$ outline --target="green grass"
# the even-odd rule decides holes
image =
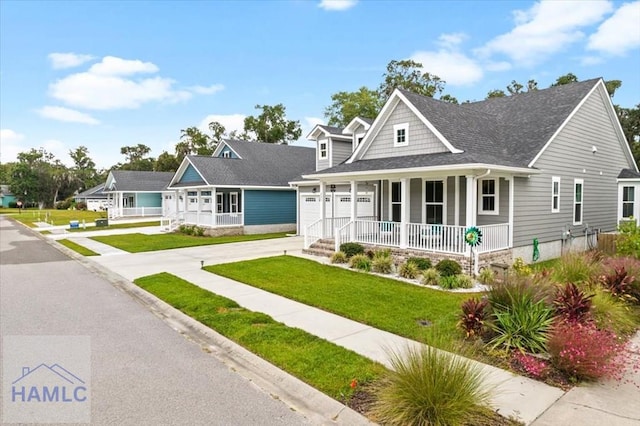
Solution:
[[[344,317],[384,330],[420,341],[424,341],[426,333],[425,328],[417,323],[418,319],[433,322],[429,329],[453,336],[463,336],[456,326],[460,312],[461,303],[470,297],[469,294],[449,293],[421,287],[373,275],[355,272],[336,267],[324,265],[309,260],[288,256],[280,256],[204,267],[207,271],[239,281],[294,300],[332,312]]]
[[[57,242],[66,247],[84,256],[98,256],[99,254],[93,251],[75,243],[67,239],[62,239],[57,241]]]
[[[103,212],[72,210],[42,209],[44,210],[34,209],[26,209],[22,210],[16,209],[2,208],[0,213],[5,214],[11,214],[14,219],[30,227],[36,227],[35,222],[44,222],[51,223],[52,220],[54,226],[64,225],[68,225],[71,220],[75,220],[92,222],[96,219],[106,217],[107,213]]]
[[[208,245],[223,244],[237,242],[260,240],[286,237],[286,233],[257,234],[214,237],[198,237],[181,234],[160,234],[148,235],[137,233],[129,234],[105,236],[92,237],[92,239],[128,252],[133,253],[163,250]]]
[[[210,292],[168,273],[163,273],[140,278],[134,281],[137,285],[188,315],[286,371],[325,393],[337,399],[351,394],[350,382],[354,379],[363,384],[376,379],[385,371],[383,366],[353,352],[310,334],[300,329],[288,327],[265,314],[249,311],[241,307],[233,301]]]
[[[92,226],[85,228],[79,228],[67,229],[67,231],[72,232],[83,232],[103,230],[116,229],[125,229],[132,228],[145,227],[160,226],[160,221],[148,221],[146,222],[126,223],[110,225],[106,227],[100,227]]]

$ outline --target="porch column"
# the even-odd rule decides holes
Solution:
[[[123,216],[124,212],[123,211],[123,194],[124,193],[120,192],[118,194],[118,216]]]
[[[216,227],[217,223],[217,197],[216,188],[212,186],[212,192],[211,190],[212,198],[212,227]]]
[[[509,216],[508,245],[509,248],[513,247],[513,237],[514,215],[514,195],[515,191],[514,184],[514,177],[510,176],[507,180],[509,185]]]
[[[198,201],[197,207],[196,218],[196,222],[199,227],[200,224],[201,204],[202,200],[201,195],[201,191],[199,188],[197,191],[197,203]]]
[[[180,211],[179,206],[179,197],[180,191],[176,190],[175,192],[174,190],[174,198],[175,214],[176,218],[177,218]]]
[[[407,247],[408,239],[408,225],[410,221],[410,203],[411,205],[410,194],[409,179],[405,178],[400,179],[401,185],[401,211],[400,234],[400,241],[399,246],[403,249]]]
[[[350,219],[353,224],[351,227],[350,234],[351,232],[350,239],[351,241],[355,241],[356,237],[356,231],[355,222],[358,216],[357,211],[357,207],[358,185],[356,181],[350,181],[351,195],[351,206]]]
[[[475,176],[471,175],[467,175],[466,178],[466,227],[475,226],[476,222],[476,214],[477,202],[476,193],[477,189]]]
[[[325,238],[325,225],[324,227],[326,216],[326,205],[325,201],[326,191],[326,182],[320,182],[320,192],[319,196],[320,200],[320,211],[321,229],[320,234],[321,238]]]
[[[459,176],[455,176],[454,179],[454,225],[459,227],[460,221],[460,184],[459,186],[460,181]]]

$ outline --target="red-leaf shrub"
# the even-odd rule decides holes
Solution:
[[[485,299],[472,298],[462,303],[462,310],[463,312],[460,318],[460,326],[466,333],[467,337],[479,336],[482,335],[485,320],[487,316],[487,308],[488,301]]]
[[[608,330],[601,330],[591,323],[584,324],[577,322],[563,322],[556,325],[547,343],[547,348],[550,355],[552,365],[560,371],[577,380],[594,380],[602,378],[620,378],[624,365],[624,345],[614,333]]]
[[[587,295],[573,283],[567,283],[567,284],[558,289],[553,304],[554,304],[555,312],[565,320],[571,322],[584,322],[589,319],[589,313],[591,308],[593,295]]]

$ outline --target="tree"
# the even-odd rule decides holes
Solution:
[[[37,202],[40,208],[47,207],[52,207],[58,198],[59,194],[70,195],[70,173],[66,166],[45,150],[41,148],[37,150],[32,147],[31,151],[18,153],[18,161],[12,171],[11,190],[18,198],[26,203]]]
[[[507,87],[507,89],[510,95],[518,94],[521,93],[524,86],[513,79],[512,81]]]
[[[327,119],[329,125],[343,127],[356,117],[373,118],[377,116],[382,106],[378,92],[363,86],[358,91],[352,92],[348,92],[344,91],[336,93],[331,96],[332,104],[326,108],[324,114]]]
[[[167,151],[163,151],[156,160],[154,167],[154,171],[175,172],[179,167],[181,162],[177,158],[177,157],[172,154],[168,153]]]
[[[80,146],[74,150],[70,150],[69,154],[74,164],[70,172],[73,181],[77,187],[76,189],[80,191],[85,190],[94,186],[100,182],[100,178],[96,169],[96,165],[89,155],[88,147]]]
[[[612,99],[616,91],[620,86],[621,88],[622,82],[619,80],[610,80],[604,82],[607,92]]]
[[[640,103],[633,108],[623,108],[616,105],[615,108],[622,128],[630,147],[638,167],[640,167]]]
[[[10,185],[12,176],[13,169],[17,163],[13,162],[9,162],[9,163],[0,164],[0,183]]]
[[[255,108],[263,111],[257,117],[251,116],[246,117],[244,121],[244,135],[247,139],[251,139],[251,135],[256,135],[254,140],[267,143],[277,143],[286,144],[299,138],[302,132],[300,126],[299,121],[287,120],[285,112],[286,109],[283,104],[278,104],[273,106],[265,105],[256,105]]]
[[[439,76],[422,71],[423,65],[412,60],[392,60],[387,66],[387,70],[383,77],[384,79],[378,90],[382,102],[385,102],[396,88],[401,88],[424,96],[433,97],[437,94],[441,94],[444,89],[445,83]]]
[[[118,166],[121,170],[153,171],[155,159],[145,157],[151,152],[151,148],[143,144],[138,144],[135,146],[125,146],[121,148],[121,154],[125,155],[126,159],[125,163]]]
[[[459,102],[457,98],[451,95],[447,94],[443,95],[440,98],[441,101],[447,102],[455,104],[459,104]]]
[[[579,81],[577,77],[577,76],[572,73],[568,73],[566,74],[558,77],[555,82],[551,84],[551,87],[568,84],[577,82]]]
[[[181,161],[187,155],[210,155],[215,151],[215,146],[212,142],[211,137],[204,133],[196,127],[193,126],[186,129],[182,129],[181,132],[180,142],[176,146],[176,156]]]
[[[507,96],[505,92],[502,90],[497,89],[489,91],[485,99],[498,98]]]

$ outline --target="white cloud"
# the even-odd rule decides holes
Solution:
[[[536,3],[528,10],[518,10],[514,11],[515,28],[508,33],[497,36],[475,52],[481,56],[487,58],[495,54],[504,54],[517,63],[523,65],[533,65],[564,49],[569,45],[586,37],[580,28],[600,22],[606,14],[612,11],[612,2],[603,0],[583,1],[559,1],[541,1]]]
[[[24,139],[25,136],[11,129],[0,129],[0,145],[16,143]]]
[[[189,87],[188,89],[194,93],[199,94],[205,95],[214,94],[225,89],[224,85],[220,84],[214,84],[208,87],[204,86],[200,86],[200,85]]]
[[[325,10],[332,11],[341,11],[349,9],[353,7],[357,4],[358,0],[321,0],[317,6]]]
[[[66,122],[74,122],[93,125],[99,124],[99,121],[88,114],[68,108],[56,106],[46,106],[37,111],[42,117],[43,117]]]
[[[589,37],[587,49],[613,55],[621,55],[630,50],[640,47],[640,0],[635,2],[623,4],[612,16],[601,24],[596,32]]]
[[[209,128],[209,123],[216,121],[222,124],[225,128],[227,134],[235,130],[235,131],[242,132],[244,128],[244,120],[246,117],[246,115],[241,114],[219,115],[214,114],[210,115],[207,115],[200,123],[198,127],[199,129],[208,134],[210,133]]]
[[[411,57],[411,59],[422,64],[424,69],[430,73],[434,74],[446,81],[447,84],[455,86],[472,84],[482,79],[483,75],[482,67],[473,59],[459,52],[442,49],[438,51],[419,51],[414,53]]]
[[[0,163],[14,162],[17,158],[17,154],[25,150],[25,148],[19,144],[25,137],[25,136],[11,129],[0,129]]]
[[[102,59],[102,61],[91,66],[88,72],[95,75],[114,76],[121,76],[139,73],[155,73],[159,71],[159,68],[154,64],[150,62],[143,62],[139,60],[128,60],[111,56],[107,56]]]
[[[459,33],[445,33],[441,34],[438,38],[437,44],[446,49],[454,49],[458,47],[462,42],[468,38],[466,34],[458,32]]]
[[[85,63],[95,58],[90,55],[83,54],[69,53],[50,53],[48,57],[54,69],[64,69],[69,68],[76,67]]]

